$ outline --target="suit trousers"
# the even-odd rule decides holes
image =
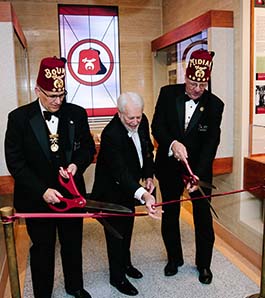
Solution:
[[[195,244],[196,250],[195,263],[197,267],[210,268],[211,261],[214,242],[215,237],[214,234],[211,211],[207,199],[192,200],[193,212],[193,216],[195,231]],[[179,224],[180,210],[180,203],[173,203],[175,204],[164,205],[163,208],[164,212],[162,216],[162,221],[161,230],[168,257],[168,260],[174,260],[181,263],[183,260],[183,254],[181,242],[180,223]],[[163,202],[174,200],[179,200],[183,192],[183,184],[177,182],[181,180],[171,178],[166,180],[160,178],[159,183]],[[200,191],[196,191],[190,196],[194,197],[201,196]]]
[[[48,219],[26,219],[27,230],[33,245],[30,247],[30,263],[34,296],[36,298],[48,298],[52,296],[54,279],[55,259],[55,250],[56,238],[57,232],[61,247],[60,251],[64,277],[65,287],[66,291],[75,291],[83,288],[82,263],[82,239],[83,219],[81,218],[70,219],[54,218]]]
[[[131,265],[131,257],[130,248],[133,229],[134,221],[134,216],[129,217],[112,217],[105,219],[122,235],[123,239],[119,239],[114,236],[104,229],[106,241],[108,257],[109,264],[110,280],[115,283],[124,280],[125,274],[126,266]]]

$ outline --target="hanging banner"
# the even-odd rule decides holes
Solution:
[[[81,106],[86,109],[88,116],[93,117],[111,117],[117,112],[116,101],[120,93],[120,76],[119,53],[118,11],[117,7],[102,6],[72,5],[58,5],[60,42],[60,48],[61,56],[67,58],[66,73],[66,87],[68,92],[67,101]]]

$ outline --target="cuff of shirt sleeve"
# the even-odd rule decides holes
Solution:
[[[176,142],[176,140],[174,140],[170,145],[168,153],[168,157],[172,156],[173,154],[173,153],[172,149],[171,149],[174,142]]]
[[[142,187],[141,187],[137,189],[134,195],[135,198],[140,201],[141,204],[145,204],[145,202],[142,198],[142,195],[147,191]]]

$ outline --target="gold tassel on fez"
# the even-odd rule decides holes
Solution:
[[[59,135],[57,134],[50,134],[49,137],[50,141],[51,145],[50,143],[50,148],[52,152],[57,152],[59,148],[58,142],[59,140]]]

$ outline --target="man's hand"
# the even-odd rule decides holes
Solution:
[[[142,195],[142,199],[146,202],[145,203],[149,216],[155,219],[160,219],[159,212],[154,205],[155,204],[155,200],[154,196],[149,193],[150,192],[146,192]]]
[[[59,173],[63,178],[68,179],[69,179],[69,173],[71,173],[73,177],[76,173],[77,171],[77,167],[73,162],[72,164],[68,164],[70,165],[65,169],[62,167],[59,168]]]
[[[151,194],[153,191],[155,187],[154,182],[152,178],[147,178],[145,181],[145,189]]]
[[[43,195],[43,199],[44,199],[46,203],[51,204],[59,203],[61,202],[58,197],[64,197],[61,194],[61,193],[54,189],[50,188],[48,188]]]
[[[190,182],[188,182],[186,186],[187,191],[190,193],[195,191],[198,190],[198,184]],[[196,182],[196,180],[199,181],[199,177],[195,175],[193,175],[192,178],[194,178],[195,181],[193,182]]]
[[[181,143],[177,141],[174,141],[172,144],[171,149],[173,153],[173,155],[178,161],[182,160],[180,161],[186,161],[186,160],[188,157],[187,151],[185,146]]]

